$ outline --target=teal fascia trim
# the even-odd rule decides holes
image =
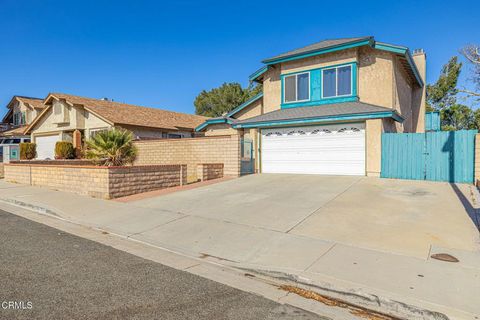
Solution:
[[[331,65],[319,68],[312,69],[288,73],[281,75],[281,109],[298,107],[313,106],[336,103],[358,101],[357,92],[358,88],[357,69],[357,62],[355,61],[344,63]],[[322,84],[322,70],[332,68],[344,66],[347,66],[352,65],[352,95],[339,97],[325,98],[321,98]],[[284,78],[291,75],[298,74],[308,72],[310,75],[310,100],[300,102],[284,103]],[[317,85],[320,87],[316,88],[314,82],[318,76],[319,77]],[[318,88],[318,97],[316,91]]]
[[[263,92],[261,92],[242,104],[231,111],[226,115],[227,119],[229,117],[231,117],[238,112],[242,110],[246,107],[250,105],[252,103],[263,97]]]
[[[195,128],[196,133],[197,132],[202,130],[206,127],[211,124],[227,123],[231,124],[232,122],[229,120],[225,118],[221,119],[213,119],[207,120],[203,123]]]
[[[324,122],[340,121],[361,120],[384,118],[392,118],[397,121],[403,122],[403,118],[395,112],[391,111],[385,111],[387,112],[382,112],[363,114],[355,114],[321,117],[300,119],[284,120],[261,122],[256,123],[234,124],[232,127],[236,129],[241,128],[256,128],[273,127],[289,125],[299,125],[312,124]]]
[[[305,58],[309,57],[328,53],[343,50],[366,45],[371,45],[373,41],[373,37],[368,39],[362,40],[344,44],[330,47],[306,53],[296,55],[288,57],[275,59],[268,59],[261,62],[265,63],[267,66],[283,62],[291,61]]]
[[[419,74],[419,72],[414,62],[410,52],[408,48],[401,46],[397,46],[389,44],[379,42],[375,42],[374,46],[373,47],[380,50],[392,52],[398,54],[404,55],[413,71],[415,77],[417,81],[420,85],[422,88],[424,85],[424,83]]]
[[[268,66],[264,66],[262,67],[253,73],[249,76],[249,81],[254,81],[268,70]]]

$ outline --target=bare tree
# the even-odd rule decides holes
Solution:
[[[480,45],[468,45],[461,49],[462,55],[471,63],[473,64],[473,79],[472,79],[476,86],[479,91],[480,91]],[[471,91],[471,90],[462,89],[458,91],[465,93],[470,96],[480,97],[480,93]]]

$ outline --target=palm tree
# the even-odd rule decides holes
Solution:
[[[114,128],[113,129],[102,131],[94,135],[91,139],[86,142],[87,146],[86,155],[87,159],[92,159],[100,165],[109,166],[122,166],[133,162],[136,158],[137,150],[133,143],[133,133],[127,130]]]

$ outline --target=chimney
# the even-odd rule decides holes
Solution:
[[[425,122],[426,100],[426,86],[427,82],[426,75],[426,52],[422,49],[414,49],[412,56],[420,76],[424,83],[423,88],[418,88],[414,90],[412,100],[413,104],[418,106],[418,115],[417,120],[416,127],[414,132],[421,133],[425,131]]]

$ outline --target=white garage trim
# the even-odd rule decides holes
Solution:
[[[60,134],[55,134],[53,135],[48,135],[36,136],[35,139],[37,154],[37,159],[54,159],[55,155],[55,148],[56,142],[61,140],[60,138]]]
[[[261,169],[263,173],[286,173],[309,174],[342,175],[365,175],[365,123],[349,123],[343,124],[266,129],[261,130]]]

